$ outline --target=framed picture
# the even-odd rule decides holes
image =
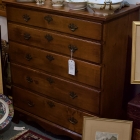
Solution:
[[[140,21],[133,21],[132,36],[132,50],[131,65],[131,84],[140,84],[140,62],[139,64],[140,60]]]
[[[2,52],[1,39],[0,40],[0,94],[3,94],[3,80],[2,67]]]
[[[82,140],[131,140],[132,132],[132,121],[121,120],[109,119],[104,118],[88,117],[84,117],[83,127],[83,131]]]

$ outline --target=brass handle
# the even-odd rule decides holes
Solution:
[[[51,35],[47,34],[45,37],[48,41],[49,42],[53,40],[53,37]]]
[[[50,15],[48,15],[43,18],[49,23],[54,20],[52,18]]]
[[[28,83],[32,83],[33,81],[31,77],[27,76],[26,79],[28,82]]]
[[[22,16],[25,21],[28,22],[30,19],[29,15],[25,14]]]
[[[76,24],[70,23],[69,26],[68,26],[70,30],[74,32],[75,31],[79,28],[75,25]]]
[[[113,10],[113,7],[110,5],[112,5],[112,1],[110,1],[109,8],[109,10]]]
[[[108,3],[109,5],[109,9],[107,10],[113,10],[112,3],[112,1],[108,1],[110,2],[104,2],[104,5],[100,7],[100,10],[104,10],[106,7]]]
[[[24,33],[24,38],[25,40],[29,40],[31,38],[30,34],[26,33]]]
[[[29,61],[33,58],[32,57],[30,54],[26,54],[25,58]]]
[[[50,61],[54,60],[54,57],[50,55],[47,55],[46,58]]]
[[[68,47],[73,53],[77,50],[79,49],[75,46],[70,44]]]
[[[50,84],[54,83],[53,79],[49,77],[46,78],[47,80]]]
[[[27,101],[27,105],[30,107],[33,107],[34,105],[35,104],[30,101]]]
[[[71,123],[74,124],[74,125],[78,123],[78,121],[73,117],[71,117],[67,120]]]
[[[76,67],[75,69],[75,73],[77,74],[78,73],[78,69]]]
[[[76,99],[74,98],[78,97],[76,93],[72,92],[69,93],[69,94],[72,99]]]
[[[53,102],[49,101],[47,103],[51,109],[52,108],[56,106],[55,105]]]

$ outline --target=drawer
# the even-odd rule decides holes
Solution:
[[[25,45],[30,45],[35,46],[39,48],[44,49],[66,55],[70,56],[71,50],[73,50],[73,57],[76,58],[89,61],[91,62],[100,63],[101,59],[101,44],[76,38],[53,32],[49,31],[46,30],[46,31],[40,29],[36,29],[25,26],[18,25],[9,23],[8,26],[8,34],[9,40],[12,40],[17,42],[27,44]]]
[[[14,86],[12,89],[14,96],[14,106],[18,107],[24,110],[34,114],[38,116],[48,120],[52,122],[62,126],[66,128],[76,132],[80,134],[82,134],[83,118],[83,116],[93,116],[89,114],[88,114],[67,106],[56,102],[52,100],[46,98],[33,93]]]
[[[73,80],[85,84],[95,87],[100,87],[101,67],[98,65],[96,65],[75,59],[76,67],[76,74],[75,76],[71,75],[68,74],[68,63],[69,57],[67,57],[46,51],[23,45],[9,41],[10,45],[10,60],[11,62],[23,64],[31,67],[39,69],[45,71],[49,73],[55,74],[59,76]]]
[[[42,93],[43,94],[56,99],[59,101],[65,102],[67,104],[86,110],[95,114],[99,114],[99,109],[100,95],[100,91],[95,90],[90,88],[85,87],[78,84],[73,83],[56,77],[31,69],[21,66],[13,64],[11,66],[11,71],[12,75],[16,75],[17,76],[13,76],[12,79],[13,84],[18,85],[33,91]],[[82,104],[85,103],[87,104]]]
[[[28,25],[31,25],[39,27],[45,28],[62,32],[71,34],[76,35],[93,39],[100,40],[101,40],[102,26],[102,24],[96,22],[92,22],[75,18],[66,17],[57,15],[56,14],[52,14],[45,12],[34,11],[25,9],[11,7],[7,6],[7,13],[8,13],[7,17],[8,21],[11,21],[20,23]]]

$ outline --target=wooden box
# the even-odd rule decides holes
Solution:
[[[128,101],[127,113],[128,119],[133,121],[133,127],[136,128],[140,129],[140,94],[138,94],[135,98],[134,96],[134,100],[133,98],[129,103]]]
[[[133,139],[131,140],[140,140],[140,129],[134,129],[133,132]]]

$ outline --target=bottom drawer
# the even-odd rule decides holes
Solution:
[[[29,112],[34,114],[38,116],[48,120],[59,125],[76,132],[77,133],[82,134],[83,118],[83,116],[93,116],[93,115],[85,113],[70,107],[54,101],[46,98],[42,96],[35,94],[34,93],[18,87],[13,86],[12,91],[13,92],[14,106],[15,106]]]

